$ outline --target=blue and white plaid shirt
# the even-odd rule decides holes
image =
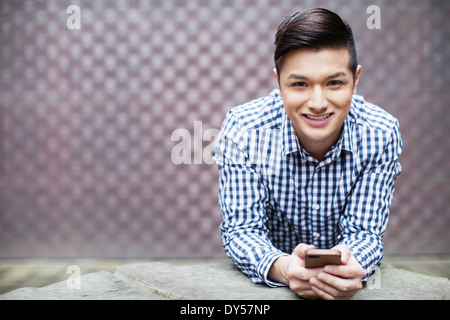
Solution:
[[[346,118],[340,138],[320,163],[302,148],[284,108],[278,89],[274,89],[269,95],[234,108],[228,112],[216,141],[213,156],[220,172],[219,203],[224,219],[220,226],[225,251],[240,269],[256,283],[266,283],[271,286],[283,285],[268,279],[268,272],[275,259],[282,255],[290,254],[299,243],[313,244],[318,248],[330,248],[338,244],[345,244],[365,270],[364,281],[382,260],[383,246],[382,239],[386,228],[394,190],[394,181],[401,171],[401,166],[398,161],[402,145],[397,119],[378,107],[365,101],[362,96],[354,95],[349,114]]]

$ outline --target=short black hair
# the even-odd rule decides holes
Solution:
[[[350,63],[349,67],[355,77],[358,65],[357,56],[354,38],[352,30],[349,24],[343,20],[335,13],[323,8],[315,8],[296,12],[285,19],[280,25],[275,37],[275,47],[274,58],[275,64],[278,74],[280,74],[286,55],[293,51],[303,50],[301,49],[319,51],[325,49],[331,49],[348,48],[350,55]]]

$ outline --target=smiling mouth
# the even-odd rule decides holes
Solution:
[[[304,114],[305,117],[311,120],[320,121],[326,120],[328,118],[332,115],[331,113],[329,114],[318,116],[311,115],[307,114]]]

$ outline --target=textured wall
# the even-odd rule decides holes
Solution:
[[[272,75],[273,38],[277,25],[290,13],[301,8],[324,6],[336,11],[353,26],[363,72],[358,92],[399,118],[404,142],[403,173],[399,179],[385,243],[386,253],[450,253],[450,160],[450,145],[447,135],[449,122],[450,84],[450,1],[382,1],[218,0],[64,1],[0,0],[0,257],[223,257],[218,228],[221,218],[217,203],[218,173],[208,154],[212,137],[220,126],[227,110],[236,105],[268,93],[275,85]],[[381,29],[369,29],[367,7],[377,4],[381,10]],[[81,30],[76,28],[73,11],[65,12],[69,5],[79,5]],[[180,146],[192,152],[189,163],[178,164],[184,154],[178,153]]]

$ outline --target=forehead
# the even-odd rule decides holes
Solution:
[[[302,50],[294,51],[286,55],[281,72],[281,77],[289,77],[289,75],[294,74],[310,77],[315,76],[315,77],[322,76],[326,77],[337,72],[343,72],[351,74],[350,65],[350,54],[346,48],[341,48],[339,49],[325,49],[317,51],[313,50]]]

